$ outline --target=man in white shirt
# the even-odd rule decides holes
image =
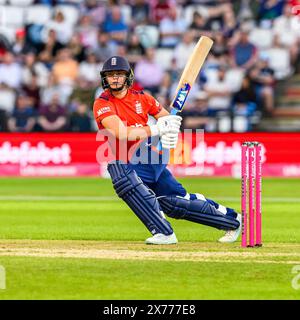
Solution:
[[[162,47],[173,48],[178,44],[180,40],[182,35],[187,29],[187,25],[186,21],[180,18],[177,14],[176,7],[170,7],[168,17],[162,19],[159,25],[159,28],[161,36],[161,45]]]
[[[21,83],[22,72],[21,67],[18,63],[15,62],[15,58],[13,54],[9,52],[7,52],[4,57],[2,63],[0,63],[0,87],[3,86],[15,89],[19,88],[19,87]]]
[[[184,68],[189,57],[194,48],[195,44],[194,40],[195,36],[195,31],[193,30],[188,30],[183,36],[181,42],[176,45],[174,52],[174,56],[173,56],[176,61],[176,64],[179,69],[184,69]]]

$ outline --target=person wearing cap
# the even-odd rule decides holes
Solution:
[[[151,95],[143,91],[137,91],[132,89],[134,74],[127,60],[120,56],[113,56],[104,62],[101,72],[101,83],[104,91],[94,102],[93,110],[95,119],[101,134],[108,138],[112,159],[108,160],[107,169],[116,193],[130,208],[150,232],[152,236],[146,239],[146,244],[165,245],[176,244],[178,240],[171,225],[164,215],[177,219],[183,219],[227,231],[219,242],[235,242],[241,231],[240,215],[233,210],[204,197],[202,194],[189,194],[183,186],[178,182],[167,168],[170,150],[176,147],[182,119],[180,116],[171,114]],[[96,153],[99,162],[105,158],[105,151],[101,145]],[[157,121],[150,122],[150,116]],[[157,147],[160,140],[161,148]]]

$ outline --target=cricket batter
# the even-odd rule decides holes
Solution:
[[[116,144],[110,144],[116,159],[108,164],[108,171],[111,177],[113,186],[117,194],[131,209],[153,235],[144,241],[148,244],[176,244],[178,241],[170,223],[166,220],[165,215],[172,218],[191,221],[226,231],[223,237],[218,240],[224,243],[230,243],[236,241],[240,233],[241,227],[241,216],[232,209],[223,206],[210,199],[206,199],[202,194],[189,194],[182,185],[172,176],[163,157],[168,157],[169,150],[176,147],[182,118],[176,115],[172,115],[155,99],[144,91],[136,91],[131,88],[134,78],[133,71],[125,58],[118,56],[114,56],[106,60],[101,71],[101,82],[104,92],[95,100],[93,108],[94,116],[99,129],[107,129],[115,138]],[[137,159],[141,152],[146,153],[146,159],[159,159],[154,163],[145,163]],[[118,147],[125,141],[127,147],[126,152],[121,153]],[[155,138],[162,143],[162,152],[159,152],[156,148]],[[155,124],[147,125],[149,114],[157,120]]]

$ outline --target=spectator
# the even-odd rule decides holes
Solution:
[[[246,70],[251,68],[255,63],[257,60],[257,49],[249,40],[249,28],[247,27],[243,27],[239,34],[238,42],[234,45],[230,53],[230,62],[232,67],[235,68],[242,68]]]
[[[275,81],[274,71],[269,65],[269,57],[266,55],[261,55],[261,56],[258,62],[252,69],[249,74],[251,79],[255,85],[256,95],[261,106],[266,115],[271,115],[274,109],[274,87],[276,80]]]
[[[86,48],[96,48],[97,46],[97,39],[98,33],[97,28],[93,25],[91,17],[89,15],[85,15],[80,18],[80,19],[78,28],[74,31],[79,34],[81,45]]]
[[[55,30],[52,30],[50,29],[47,34],[47,37],[44,43],[40,46],[40,50],[39,52],[45,51],[49,54],[49,58],[52,60],[55,58],[59,50],[60,50],[65,47],[64,46],[57,38],[57,34]]]
[[[31,78],[31,81],[27,84],[23,84],[22,89],[26,94],[28,98],[30,105],[32,105],[37,110],[40,104],[40,89],[38,85],[38,78],[34,73]]]
[[[184,128],[195,129],[206,129],[206,127],[210,120],[208,110],[208,95],[206,92],[202,91],[197,91],[197,94],[195,94],[195,98],[193,104],[187,110],[185,107],[181,115],[183,118],[183,126]]]
[[[61,44],[66,45],[69,41],[71,38],[73,32],[73,28],[72,25],[67,22],[62,11],[57,10],[54,15],[54,19],[48,22],[46,26],[46,30],[53,30],[55,31],[57,35],[57,39]]]
[[[204,90],[209,96],[209,100],[208,100],[210,115],[214,116],[220,111],[229,111],[231,106],[232,94],[233,92],[232,85],[226,76],[227,66],[220,65],[217,71],[213,76],[209,77],[207,81],[204,86]]]
[[[71,131],[76,132],[88,132],[92,131],[91,120],[91,118],[88,111],[88,107],[87,104],[81,103],[77,105],[77,107],[76,111],[72,113],[71,117],[70,118],[70,127]]]
[[[86,15],[91,17],[91,21],[93,25],[101,25],[103,22],[105,18],[106,10],[106,1],[90,0],[86,0],[84,1],[80,1],[80,16],[82,16]]]
[[[153,23],[157,25],[165,18],[167,18],[169,14],[169,10],[173,7],[174,7],[174,2],[173,2],[169,0],[154,0],[151,5],[150,10],[150,18],[152,22]]]
[[[181,69],[182,71],[185,66],[195,45],[194,39],[195,37],[195,33],[193,30],[189,30],[183,35],[182,40],[179,44],[177,44],[174,51],[173,58],[175,59],[177,68]]]
[[[150,6],[148,2],[144,0],[134,0],[132,3],[131,7],[132,9],[132,20],[134,23],[134,25],[149,24],[150,16]]]
[[[21,84],[22,71],[21,67],[19,63],[15,62],[15,57],[12,53],[8,52],[4,55],[3,61],[0,65],[0,88],[3,87],[15,89],[19,88]]]
[[[78,74],[79,70],[78,63],[72,58],[71,53],[69,49],[61,49],[57,57],[57,60],[53,66],[51,78],[53,84],[58,86],[61,93],[63,95],[67,98],[71,95],[76,84],[78,78]]]
[[[149,90],[153,95],[159,91],[160,84],[163,78],[163,71],[161,66],[154,61],[155,55],[155,48],[147,48],[145,57],[136,64],[135,71],[135,79],[145,88],[143,89]]]
[[[215,31],[217,32],[213,32],[212,37],[214,41],[214,44],[211,49],[211,53],[218,62],[220,64],[228,64],[229,54],[227,39],[226,39],[221,31]]]
[[[68,42],[67,48],[70,50],[71,54],[78,63],[82,62],[85,58],[85,49],[81,43],[79,33],[74,33],[71,38],[69,44]]]
[[[16,55],[26,54],[30,49],[29,45],[26,42],[26,33],[24,28],[16,30],[15,37],[15,41],[12,47],[12,52]]]
[[[181,37],[186,30],[187,26],[186,22],[182,18],[178,17],[176,7],[171,7],[168,12],[168,15],[160,21],[159,27],[161,38],[161,39],[160,43],[161,47],[170,48],[174,48],[179,42],[181,38]]]
[[[113,41],[111,41],[109,33],[108,33],[104,31],[100,30],[98,34],[98,40],[96,49],[94,51],[97,57],[98,61],[102,61],[103,62],[112,56],[116,54],[116,50],[117,46]]]
[[[191,29],[195,31],[195,38],[198,39],[202,35],[211,36],[211,31],[209,26],[207,22],[207,17],[206,17],[199,12],[198,11],[194,11],[193,15],[192,22],[189,27],[189,29]]]
[[[30,103],[30,101],[26,95],[22,93],[21,92],[17,98],[15,109],[12,114],[12,115],[8,121],[8,127],[9,131],[14,132],[28,132],[32,131],[36,121],[36,116],[35,111],[33,107]]]
[[[283,15],[279,17],[274,20],[274,32],[277,37],[278,44],[289,50],[292,64],[295,64],[297,61],[299,53],[300,35],[300,28],[299,17],[292,15],[292,8],[289,4],[285,4],[283,11]]]
[[[108,32],[112,40],[113,40],[118,44],[124,44],[126,41],[128,30],[128,26],[126,25],[122,16],[121,9],[117,6],[113,6],[110,11],[105,20],[103,24],[103,31]]]
[[[102,64],[99,63],[94,52],[90,50],[90,51],[87,52],[87,57],[86,61],[81,62],[79,68],[79,86],[82,88],[93,88],[99,85],[99,74],[102,67]]]
[[[129,62],[132,66],[134,69],[135,64],[140,60],[145,53],[145,49],[143,45],[141,43],[138,36],[134,33],[129,34],[129,38],[127,46],[127,58]]]
[[[64,131],[66,127],[67,123],[66,111],[64,107],[62,107],[59,103],[59,97],[57,94],[53,94],[52,99],[48,105],[43,105],[40,107],[38,119],[38,123],[42,131],[51,132],[57,132]]]
[[[28,52],[24,57],[24,61],[22,69],[22,84],[28,85],[30,84],[35,73],[35,69],[36,57],[35,53],[31,52]]]
[[[243,131],[247,131],[251,130],[251,123],[250,119],[254,114],[257,108],[257,102],[255,88],[253,83],[247,74],[242,81],[242,85],[239,91],[234,93],[233,98],[233,117],[240,117],[244,118],[244,122],[246,123],[245,130]]]

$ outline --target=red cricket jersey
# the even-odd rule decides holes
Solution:
[[[100,130],[105,129],[101,123],[103,119],[109,116],[116,115],[121,119],[125,126],[138,127],[142,127],[147,125],[148,115],[152,115],[153,116],[159,113],[163,109],[160,103],[150,95],[142,91],[137,91],[132,89],[128,89],[126,96],[121,99],[114,97],[109,90],[105,90],[95,101],[93,107],[94,117]],[[127,141],[127,151],[131,150],[135,149],[141,141]],[[117,150],[112,149],[117,161],[125,158],[118,153],[119,140],[116,140],[116,144]],[[128,161],[130,157],[127,152],[126,159]]]

